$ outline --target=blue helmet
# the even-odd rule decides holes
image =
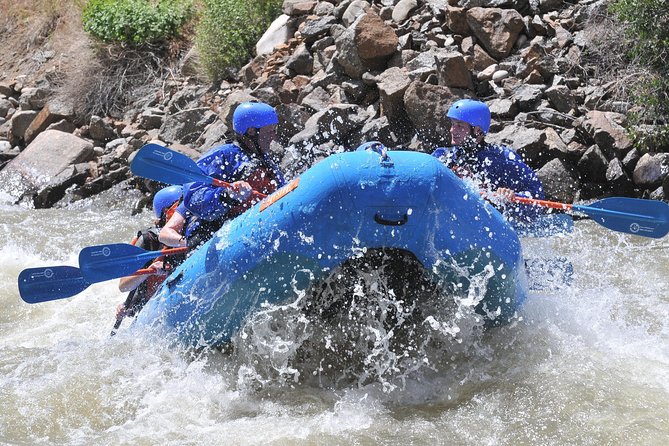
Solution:
[[[484,103],[480,101],[471,99],[461,99],[452,104],[447,113],[447,117],[463,121],[473,126],[477,126],[483,130],[484,134],[487,134],[489,130],[491,119],[491,115],[489,107]]]
[[[178,185],[174,185],[162,189],[155,194],[153,201],[153,208],[154,216],[158,219],[160,219],[164,210],[172,205],[181,198],[182,192],[182,186]]]
[[[278,124],[278,116],[273,107],[265,103],[255,102],[243,102],[235,110],[233,114],[233,130],[239,134],[245,134],[249,128],[259,128],[274,124]]]

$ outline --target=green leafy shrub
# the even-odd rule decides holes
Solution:
[[[617,14],[618,18],[629,25],[628,36],[633,40],[633,55],[652,66],[669,70],[665,65],[669,58],[669,3],[665,0],[618,0],[611,4],[612,11]]]
[[[103,42],[137,45],[154,43],[168,40],[177,35],[181,27],[190,18],[192,11],[192,0],[89,0],[83,11],[83,26],[86,31]]]
[[[616,0],[611,5],[611,10],[627,27],[627,36],[631,48],[628,55],[633,62],[648,68],[648,73],[637,82],[633,89],[634,101],[644,109],[642,113],[632,115],[631,122],[636,125],[649,122],[652,127],[638,126],[631,134],[635,145],[643,151],[669,151],[669,2],[665,0]]]
[[[272,21],[280,12],[282,0],[204,0],[204,9],[196,31],[196,42],[201,63],[209,76],[215,80],[225,77],[230,71],[246,64],[253,53],[255,45]]]

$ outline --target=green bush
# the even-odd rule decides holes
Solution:
[[[643,112],[632,116],[632,124],[650,123],[654,125],[650,128],[639,127],[631,133],[636,146],[645,151],[669,151],[669,2],[665,0],[615,0],[611,5],[611,10],[627,27],[627,37],[630,41],[630,51],[629,56],[632,61],[648,69],[648,73],[633,87],[634,101],[643,108]]]
[[[196,30],[196,43],[202,65],[210,77],[215,80],[225,77],[231,70],[239,68],[248,62],[253,53],[256,43],[280,11],[283,0],[204,0],[204,9]]]
[[[192,0],[89,0],[83,11],[82,21],[84,29],[93,36],[106,43],[119,43],[137,45],[155,43],[168,40],[177,35],[182,25],[190,18],[192,11]]]
[[[618,18],[629,25],[628,36],[633,40],[633,55],[651,66],[669,71],[666,64],[669,59],[669,3],[665,0],[616,0],[611,6],[612,11],[616,14]]]

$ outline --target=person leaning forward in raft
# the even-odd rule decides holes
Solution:
[[[155,274],[123,277],[119,281],[119,291],[129,293],[126,300],[117,307],[116,317],[118,322],[126,316],[135,316],[151,297],[165,278],[170,267],[162,257],[148,262],[144,267],[156,269]],[[153,200],[154,226],[140,231],[132,240],[132,244],[148,251],[155,251],[160,250],[164,247],[159,240],[159,232],[170,219],[180,201],[182,194],[182,187],[177,185],[164,188],[156,193]]]
[[[540,207],[516,204],[512,200],[515,195],[543,200],[544,194],[542,184],[533,170],[523,162],[518,154],[508,147],[486,143],[484,139],[490,128],[491,116],[490,110],[485,103],[471,99],[461,99],[452,104],[447,113],[451,125],[450,130],[452,147],[438,148],[432,154],[455,172],[459,177],[472,179],[481,189],[496,194],[491,200],[514,225],[528,224],[536,220],[544,212]]]
[[[225,222],[241,214],[252,206],[258,200],[252,194],[254,190],[267,195],[272,193],[285,184],[284,176],[277,166],[270,158],[270,144],[275,140],[278,117],[273,107],[264,103],[246,102],[239,105],[233,113],[233,129],[236,135],[236,141],[217,146],[202,156],[196,163],[207,175],[232,184],[231,188],[222,188],[197,182],[184,185],[183,205],[197,220],[189,225],[185,237],[178,240],[170,240],[172,246],[188,246],[192,247],[205,241]]]

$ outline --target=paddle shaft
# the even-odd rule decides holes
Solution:
[[[189,248],[186,246],[182,246],[184,247],[168,248],[158,251],[148,252],[141,255],[147,255],[151,254],[156,255],[156,254],[160,256],[177,254],[186,252]]]
[[[146,269],[141,269],[130,275],[132,276],[149,275],[157,274],[157,270],[153,268],[144,268]],[[125,317],[123,312],[116,320],[112,330],[109,336],[113,336],[116,334],[116,330],[120,327]]]
[[[520,196],[516,195],[513,199],[514,202],[525,204],[531,204],[555,209],[559,209],[567,211],[571,211],[573,207],[572,204],[553,202],[545,200],[535,199]]]
[[[184,253],[190,248],[186,246],[153,251],[148,251],[132,244],[116,243],[117,244],[101,245],[83,248],[79,255],[79,267],[84,278],[90,282],[100,282],[111,279],[129,276],[139,268],[146,267],[146,263],[163,256]]]
[[[157,270],[153,268],[144,268],[146,269],[141,269],[132,274],[131,276],[150,275],[157,274]],[[116,334],[116,330],[120,327],[125,317],[125,312],[123,312],[116,320],[110,335],[113,336]]]
[[[211,183],[213,186],[225,188],[234,188],[233,184],[217,179],[212,177],[211,179],[212,183]],[[252,190],[251,195],[257,197],[255,198],[263,199],[267,197],[267,195],[262,193],[255,190]]]
[[[158,251],[151,251],[140,254],[135,257],[139,260],[146,260],[146,261],[163,256],[167,256],[184,253],[189,250],[189,246],[182,246],[184,247],[168,248]],[[151,267],[146,269],[152,269]]]
[[[158,274],[157,270],[154,268],[143,268],[145,269],[140,269],[129,275],[132,276],[151,275]]]
[[[622,212],[610,209],[600,209],[582,205],[576,205],[529,198],[516,195],[513,199],[514,202],[536,205],[556,209],[568,211],[577,211],[585,213],[595,213],[604,214],[616,217],[637,220],[647,220],[652,221],[656,219],[651,216]]]
[[[121,325],[125,317],[126,316],[122,315],[121,316],[117,318],[114,325],[112,330],[111,331],[110,336],[115,336],[116,332]]]
[[[596,201],[588,205],[575,205],[528,198],[526,197],[514,196],[511,201],[522,203],[541,206],[568,211],[576,211],[582,213],[597,223],[611,230],[651,238],[661,238],[669,233],[669,205],[659,200],[647,200],[624,197],[611,197]]]

